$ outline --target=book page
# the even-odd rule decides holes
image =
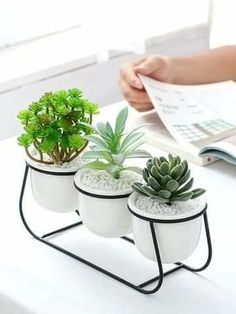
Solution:
[[[162,121],[171,134],[176,140],[184,145],[191,145],[200,148],[236,133],[236,114],[232,119],[232,108],[235,113],[236,105],[236,84],[230,81],[210,84],[196,85],[177,85],[160,82],[145,76],[139,75],[149,96],[156,110]]]

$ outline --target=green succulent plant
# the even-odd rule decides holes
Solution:
[[[61,165],[65,162],[69,162],[76,158],[85,148],[88,142],[83,136],[91,133],[92,129],[88,127],[92,122],[93,114],[98,113],[98,106],[83,97],[81,90],[74,88],[67,90],[61,90],[54,92],[50,92],[46,93],[37,101],[32,102],[26,110],[21,110],[17,116],[24,128],[24,133],[18,137],[18,144],[24,147],[27,155],[33,160],[45,164],[57,164]],[[32,148],[36,149],[37,154],[32,154]]]
[[[198,197],[203,194],[206,190],[199,188],[190,191],[192,187],[194,179],[190,177],[191,173],[186,160],[181,160],[179,156],[174,157],[170,153],[167,158],[163,157],[157,158],[155,157],[147,161],[146,168],[144,168],[142,173],[145,183],[136,182],[131,186],[135,191],[143,195],[148,196],[157,201],[161,203],[165,203],[171,205],[175,201],[187,201]]]
[[[137,130],[141,128],[141,126],[127,133],[124,133],[126,121],[128,116],[128,108],[126,107],[121,110],[117,116],[114,129],[109,122],[103,123],[97,123],[96,128],[92,128],[95,134],[85,136],[83,137],[94,144],[91,148],[91,151],[84,152],[82,157],[94,160],[85,164],[83,167],[108,171],[115,179],[120,179],[120,173],[125,170],[129,170],[137,172],[141,174],[143,169],[135,166],[124,166],[125,160],[131,158],[150,158],[151,156],[149,153],[138,148],[145,142],[143,138],[145,133]]]

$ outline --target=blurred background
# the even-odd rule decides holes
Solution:
[[[102,107],[122,99],[117,82],[120,64],[142,54],[156,53],[170,55],[186,55],[206,48],[236,43],[235,21],[234,14],[235,0],[139,0],[105,0],[96,1],[88,0],[84,1],[76,0],[43,0],[39,1],[29,0],[1,0],[0,19],[0,140],[16,135],[21,128],[16,118],[16,113],[38,98],[46,91],[64,88],[78,87],[83,90],[84,96],[97,103]]]

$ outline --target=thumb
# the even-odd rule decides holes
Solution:
[[[155,71],[159,70],[162,66],[164,60],[162,60],[162,57],[152,56],[150,56],[140,64],[139,65],[135,67],[135,71],[140,74],[147,75],[148,75]]]

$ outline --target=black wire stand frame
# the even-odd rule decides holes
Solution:
[[[31,168],[37,171],[50,175],[55,174],[64,176],[73,174],[76,172],[64,173],[53,173],[37,169],[26,163],[19,201],[19,208],[22,221],[26,229],[35,239],[79,261],[96,270],[118,281],[143,294],[153,294],[159,290],[163,282],[163,278],[181,269],[184,269],[193,272],[198,272],[202,271],[208,267],[211,261],[212,255],[212,248],[209,228],[207,214],[206,210],[208,205],[198,214],[189,218],[175,220],[174,223],[178,223],[194,219],[203,215],[208,251],[207,259],[204,265],[198,268],[193,268],[181,262],[176,262],[174,267],[168,271],[164,272],[160,255],[157,238],[155,232],[154,223],[168,223],[168,220],[155,220],[140,216],[136,214],[136,216],[149,222],[156,257],[158,274],[157,276],[139,284],[135,284],[91,262],[47,240],[48,237],[82,225],[82,220],[75,223],[39,236],[33,232],[27,223],[23,211],[23,201],[29,168]],[[134,241],[130,237],[123,236],[122,239],[134,245]],[[147,286],[156,282],[155,288],[149,289],[143,289]],[[79,212],[77,209],[75,212],[77,216],[79,216]]]

